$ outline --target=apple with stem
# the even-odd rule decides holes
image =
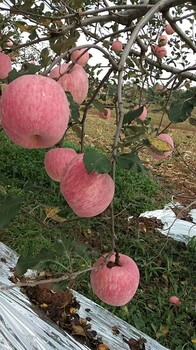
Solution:
[[[15,143],[25,148],[45,148],[53,146],[61,140],[67,128],[70,114],[69,103],[65,94],[61,86],[55,81],[47,77],[39,75],[24,75],[17,78],[7,85],[1,99],[1,120],[3,129],[9,138]]]
[[[132,299],[136,292],[138,288],[140,277],[139,270],[134,260],[127,255],[121,254],[116,251],[116,253],[113,253],[110,257],[108,262],[106,262],[107,258],[107,254],[105,254],[96,261],[93,266],[93,270],[91,271],[90,278],[92,289],[96,296],[101,300],[110,305],[117,306],[122,306],[128,303]]]

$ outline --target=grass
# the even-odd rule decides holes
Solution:
[[[100,304],[172,350],[190,350],[195,348],[191,340],[196,338],[194,323],[194,301],[195,291],[193,286],[194,272],[194,259],[195,253],[194,242],[187,247],[183,244],[164,237],[154,232],[141,233],[137,226],[133,231],[129,227],[127,217],[131,215],[136,216],[145,211],[161,207],[169,199],[162,195],[164,189],[150,174],[146,176],[117,169],[116,180],[116,193],[114,203],[114,208],[116,217],[115,226],[117,238],[116,243],[122,253],[129,255],[137,262],[141,275],[141,281],[139,289],[135,297],[126,307],[118,308],[111,307],[101,302],[93,295],[87,275],[83,275],[74,281],[71,286],[91,299]],[[60,238],[63,242],[63,253],[59,254],[55,263],[47,265],[58,271],[77,271],[89,266],[99,256],[105,252],[111,251],[111,235],[110,210],[97,217],[90,219],[80,219],[75,216],[66,204],[59,191],[59,185],[49,179],[44,170],[43,165],[45,150],[25,150],[11,143],[4,134],[0,132],[0,145],[1,149],[0,160],[1,178],[0,193],[16,195],[22,198],[23,204],[19,214],[12,220],[10,224],[0,231],[0,239],[18,252],[18,254],[34,256],[42,249],[51,251],[51,257],[56,253],[56,243]],[[112,136],[109,125],[103,123],[96,141],[90,132],[90,126],[87,126],[87,140],[90,145],[105,149],[106,139]],[[66,218],[66,222],[62,224],[47,217],[46,209],[58,207]],[[182,305],[177,307],[169,304],[167,298],[172,295],[177,295],[182,301]],[[69,147],[73,147],[74,136],[70,134],[65,145]]]

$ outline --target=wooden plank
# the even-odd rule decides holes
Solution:
[[[3,350],[68,350],[86,350],[90,348],[81,344],[71,336],[61,330],[51,321],[34,312],[33,308],[26,295],[22,294],[20,290],[18,288],[8,291],[0,291],[0,349]],[[79,315],[84,318],[89,317],[91,318],[92,329],[96,331],[98,336],[102,337],[103,342],[108,346],[110,350],[130,350],[129,346],[123,340],[123,336],[136,339],[144,338],[146,341],[145,346],[145,350],[169,350],[162,346],[156,341],[106,310],[102,307],[75,291],[73,293],[79,302],[81,306],[79,311]],[[17,259],[17,255],[5,245],[0,242],[0,287],[4,285],[9,285],[12,283],[7,279],[11,275],[10,268],[15,266]],[[112,327],[116,327],[119,331],[118,335],[113,334]],[[4,260],[6,258],[6,264]]]

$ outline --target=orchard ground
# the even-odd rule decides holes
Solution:
[[[196,250],[196,245],[193,240],[187,247],[182,243],[176,242],[159,234],[151,228],[147,227],[143,230],[136,222],[134,227],[128,224],[127,217],[131,215],[137,216],[146,210],[161,208],[175,195],[186,205],[191,203],[195,199],[196,191],[195,173],[196,165],[196,141],[194,129],[188,122],[172,126],[168,131],[178,147],[173,156],[162,162],[152,160],[146,151],[142,151],[140,155],[144,163],[150,170],[148,175],[137,174],[122,170],[117,170],[116,187],[116,194],[114,202],[114,207],[116,218],[117,245],[122,253],[130,256],[135,260],[140,270],[141,276],[140,286],[136,295],[127,306],[119,308],[112,307],[100,302],[93,294],[90,285],[89,277],[86,273],[68,285],[105,307],[142,331],[156,339],[162,344],[172,350],[189,350],[195,348],[196,337],[194,321],[194,300],[195,296],[194,281],[194,265]],[[56,271],[77,271],[88,267],[103,253],[111,250],[111,232],[110,213],[109,209],[99,216],[89,220],[76,217],[66,205],[64,200],[59,191],[59,185],[51,180],[45,172],[43,167],[45,150],[27,150],[14,145],[1,131],[0,136],[1,153],[0,158],[1,179],[0,194],[9,194],[13,196],[19,196],[23,202],[20,212],[5,229],[0,231],[0,240],[14,249],[20,254],[30,256],[35,255],[43,248],[53,251],[54,243],[59,239],[63,240],[65,248],[64,255],[59,255],[56,262],[48,266]],[[91,115],[87,118],[86,129],[86,145],[106,151],[114,133],[114,117],[105,121],[96,115],[95,111],[91,109]],[[69,131],[63,146],[72,147],[79,143],[74,131]],[[167,299],[175,294],[182,301],[181,305],[171,305]],[[160,117],[151,114],[156,124]],[[163,128],[168,123],[164,119]]]

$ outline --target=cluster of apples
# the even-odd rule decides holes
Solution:
[[[151,46],[151,49],[154,55],[158,58],[162,58],[166,56],[167,56],[167,51],[166,47],[165,47],[168,41],[168,39],[167,35],[161,35],[158,39],[158,45],[155,44]],[[166,25],[165,30],[168,35],[172,35],[174,32],[173,27],[172,29],[171,25],[167,24],[167,27]]]
[[[88,77],[82,66],[87,60],[86,52],[80,57],[81,51],[75,50],[71,56],[72,61],[77,61],[77,58],[80,64],[76,63],[69,69],[67,62],[53,69],[48,77],[37,75],[24,75],[16,79],[7,85],[1,97],[0,110],[0,116],[3,129],[9,138],[16,144],[28,149],[37,148],[45,148],[52,147],[61,140],[68,126],[70,112],[69,103],[66,96],[65,91],[70,91],[75,102],[81,104],[87,96],[88,90]],[[83,161],[83,154],[78,155],[74,150],[57,148],[47,152],[45,160],[45,168],[51,178],[60,182],[60,189],[62,194],[70,206],[77,215],[83,217],[92,217],[98,215],[106,209],[113,199],[115,186],[111,177],[107,174],[87,173]],[[56,82],[53,78],[59,78]],[[66,70],[67,74],[63,74]],[[82,61],[79,60],[83,57]]]

